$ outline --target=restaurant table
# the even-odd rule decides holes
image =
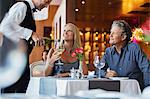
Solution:
[[[78,97],[78,96],[44,96],[44,95],[40,95],[40,96],[29,96],[23,93],[5,93],[5,94],[2,94],[0,95],[0,99],[85,99],[85,98],[82,98],[82,97]],[[86,99],[91,99],[91,98],[86,98]],[[93,98],[92,99],[93,99]],[[118,98],[119,99],[119,98]]]
[[[121,97],[119,96],[115,98],[111,97],[113,98],[109,97],[85,97],[87,98],[80,96],[82,97],[78,96],[28,96],[24,94],[18,93],[7,93],[9,94],[4,94],[0,95],[0,99],[149,99],[149,97],[147,98],[145,98],[141,96],[125,96]]]
[[[118,91],[126,94],[133,95],[141,95],[141,92],[139,84],[136,80],[132,79],[118,80],[112,80],[104,78],[100,79],[95,78],[89,79],[80,79],[62,78],[44,77],[31,77],[26,93],[26,95],[31,95],[36,96],[41,95],[45,95],[52,96],[50,95],[63,96],[69,96],[73,95],[77,92],[81,90],[84,90],[99,89],[97,88],[102,89],[110,91]]]

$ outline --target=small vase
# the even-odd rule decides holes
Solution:
[[[80,74],[79,78],[82,79],[84,77],[83,73],[82,64],[82,60],[80,60],[79,63],[79,74]]]
[[[79,70],[82,71],[83,71],[82,68],[82,60],[80,60],[79,63]]]

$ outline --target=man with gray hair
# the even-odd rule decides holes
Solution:
[[[105,53],[101,60],[102,62],[103,60],[106,64],[104,68],[102,68],[101,72],[101,76],[106,77],[112,77],[116,76],[123,77],[128,77],[131,79],[135,79],[139,82],[141,89],[142,89],[147,86],[150,85],[150,64],[147,57],[144,54],[140,47],[136,43],[130,42],[130,39],[132,35],[131,29],[128,23],[123,20],[116,20],[115,22],[114,20],[110,31],[110,40],[109,42],[112,46],[106,49]],[[149,75],[144,75],[147,74]]]

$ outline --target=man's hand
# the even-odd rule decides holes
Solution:
[[[118,76],[117,72],[116,72],[112,70],[107,70],[105,77],[108,78],[109,77],[113,77]]]
[[[37,35],[36,32],[33,32],[32,34],[32,38],[35,43],[35,46],[40,46],[44,45],[44,40]]]

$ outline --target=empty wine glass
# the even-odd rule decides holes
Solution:
[[[96,55],[94,61],[94,66],[97,68],[99,64],[100,60],[99,62],[99,57],[100,56]]]
[[[63,53],[63,52],[65,49],[64,50],[64,46],[65,45],[61,44],[60,40],[58,40],[54,43],[56,43],[55,47],[58,52]]]
[[[94,65],[97,69],[98,67],[98,78],[101,78],[100,71],[105,65],[105,62],[99,60],[99,56],[97,55],[96,54],[94,61]]]

